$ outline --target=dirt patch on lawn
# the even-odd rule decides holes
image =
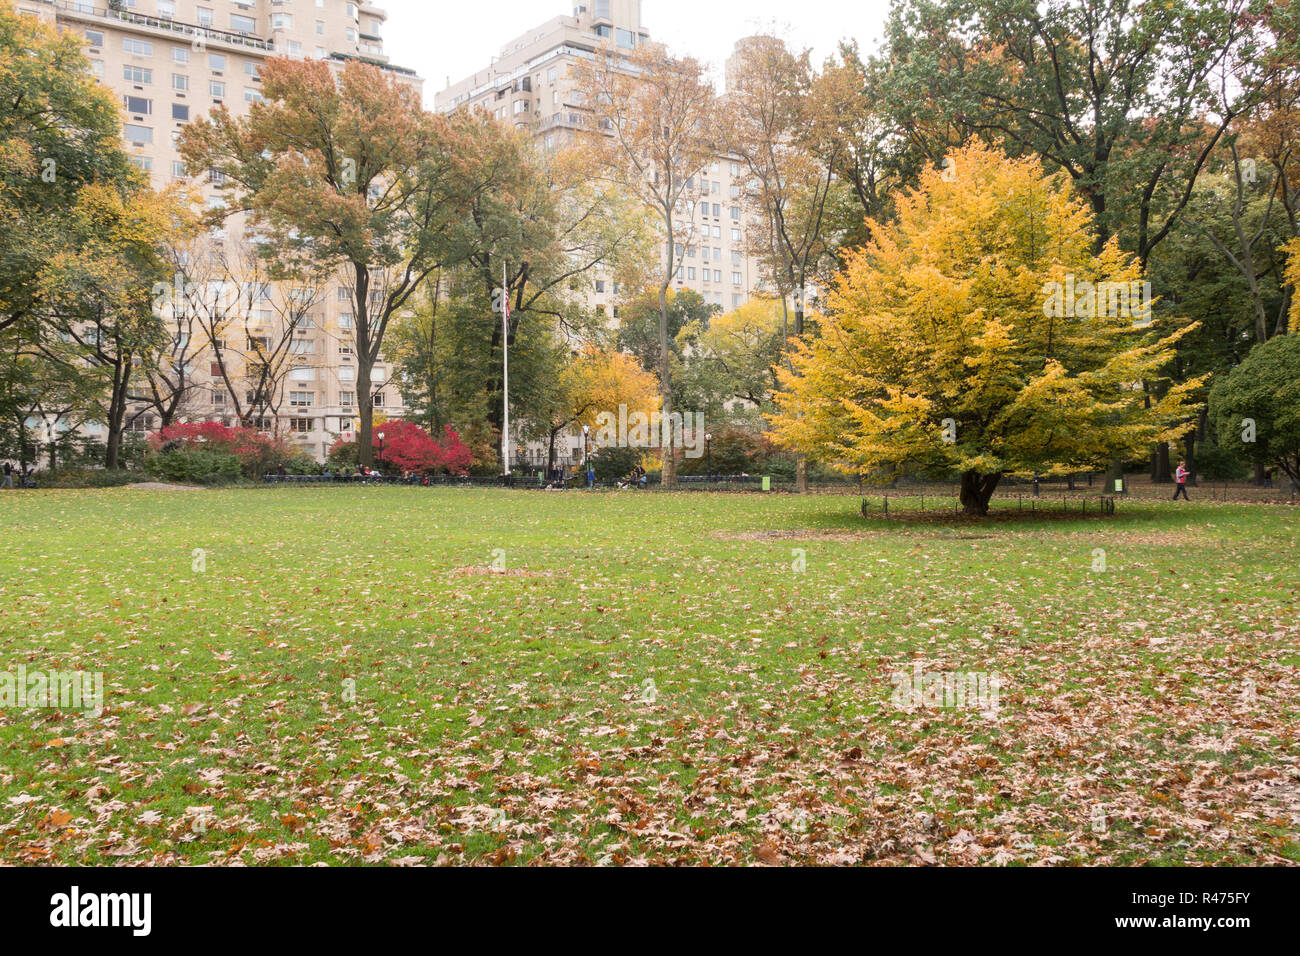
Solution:
[[[811,530],[786,530],[743,532],[718,532],[713,536],[721,540],[740,541],[809,540],[808,539],[850,542],[870,538],[886,537],[888,533],[874,530],[860,532],[821,530],[809,529]]]
[[[552,577],[551,572],[535,571],[523,569],[495,569],[490,567],[476,566],[456,568],[451,573],[458,576],[494,576],[520,578],[547,578]]]
[[[155,482],[147,482],[145,483],[135,483],[122,486],[128,489],[137,490],[170,491],[195,491],[204,490],[199,486],[171,484]]]

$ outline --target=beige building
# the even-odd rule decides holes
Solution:
[[[205,172],[185,170],[176,146],[182,126],[221,103],[240,116],[260,97],[259,67],[271,55],[321,59],[338,65],[356,57],[381,66],[420,86],[422,82],[413,71],[390,65],[382,44],[387,12],[371,3],[328,0],[125,0],[110,6],[107,0],[16,0],[15,7],[83,35],[94,74],[122,100],[127,151],[159,188],[177,180],[201,186],[215,202],[214,182]],[[314,289],[270,289],[257,292],[222,341],[222,357],[232,383],[241,391],[252,378],[261,353],[270,343],[283,344],[274,387],[255,417],[260,429],[290,435],[318,459],[339,435],[351,436],[358,407],[355,358],[352,352],[350,291],[333,285]],[[183,421],[221,420],[234,425],[230,390],[224,386],[209,343],[197,338],[174,353],[187,366],[195,384],[177,417]],[[240,222],[235,219],[210,242],[206,254],[236,271],[248,259]],[[374,401],[378,420],[402,414],[400,392],[388,384],[391,368],[382,361],[375,371]],[[136,407],[128,417],[134,430],[147,431],[157,427],[151,410]]]
[[[556,148],[586,124],[577,93],[574,66],[605,46],[630,51],[651,40],[641,21],[642,0],[579,0],[570,16],[558,16],[508,42],[486,68],[449,86],[434,97],[435,109],[442,112],[479,108],[536,136],[548,148]],[[687,246],[675,283],[677,289],[694,289],[709,303],[726,311],[743,304],[761,287],[759,264],[748,254],[746,239],[748,225],[741,197],[743,182],[741,164],[721,156],[691,180],[689,198],[678,213],[691,219],[696,240]],[[606,314],[615,315],[621,291],[611,278],[602,278],[598,272],[590,305]]]

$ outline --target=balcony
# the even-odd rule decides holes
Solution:
[[[412,69],[396,66],[383,60],[372,57],[346,53],[334,52],[329,55],[329,59],[338,62],[356,61],[365,63],[411,78],[418,78],[418,73]]]
[[[583,130],[588,128],[590,124],[589,116],[583,113],[575,112],[560,112],[543,118],[537,123],[536,131],[540,133],[559,128],[564,128],[576,130]]]
[[[139,14],[126,10],[115,10],[76,0],[41,0],[46,4],[75,18],[88,18],[101,21],[114,21],[148,29],[163,34],[176,34],[190,38],[271,53],[275,50],[273,42],[252,36],[179,21],[175,19]]]

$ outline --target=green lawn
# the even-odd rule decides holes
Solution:
[[[0,863],[885,863],[1297,863],[1300,512],[1282,507],[1123,502],[1113,519],[1050,516],[994,522],[863,520],[855,497],[306,488],[217,491],[0,492],[0,670],[102,672],[104,714],[13,707],[0,710]],[[895,706],[891,676],[918,663],[924,671],[998,676],[998,709]]]

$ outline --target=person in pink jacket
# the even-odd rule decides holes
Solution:
[[[1190,500],[1187,493],[1187,488],[1186,484],[1189,473],[1186,467],[1185,461],[1180,461],[1176,469],[1175,474],[1176,491],[1173,500],[1177,500],[1181,495],[1184,500]]]

